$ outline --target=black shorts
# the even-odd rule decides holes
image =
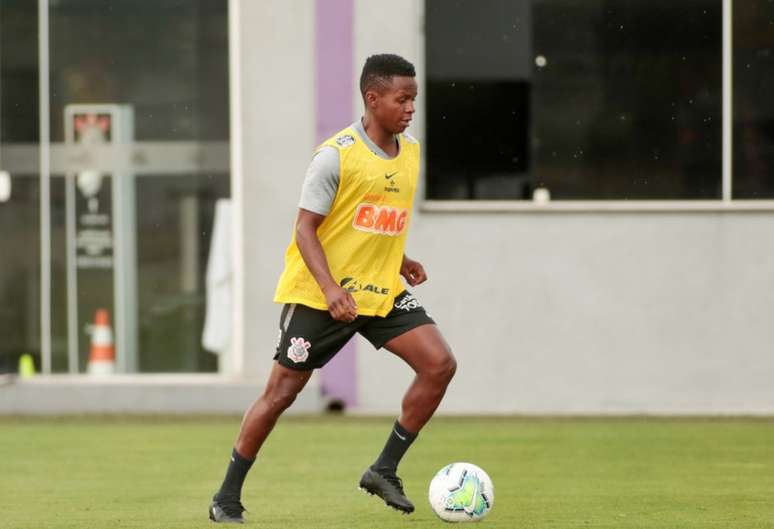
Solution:
[[[285,304],[282,310],[279,325],[279,337],[274,358],[284,367],[297,370],[308,370],[322,367],[335,356],[344,345],[358,332],[365,337],[375,348],[379,349],[390,340],[418,326],[435,323],[412,294],[406,291],[395,298],[393,309],[385,317],[373,316],[358,316],[353,322],[343,322],[333,319],[328,311],[314,309],[298,304]]]

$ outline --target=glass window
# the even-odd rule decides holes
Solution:
[[[145,213],[138,216],[138,264],[139,346],[138,369],[142,372],[207,371],[216,369],[216,357],[202,349],[201,340],[204,323],[205,293],[204,277],[211,240],[216,200],[229,195],[229,174],[200,174],[191,175],[166,175],[144,176],[138,181],[137,200]]]
[[[426,5],[426,76],[427,128],[426,137],[427,197],[431,199],[500,198],[523,198],[528,191],[530,104],[530,34],[529,9],[526,2],[505,2],[497,0],[427,0]]]
[[[733,180],[732,191],[734,198],[747,199],[774,199],[774,178],[771,173],[774,166],[774,101],[771,96],[774,91],[774,3],[768,0],[749,0],[733,3],[734,77],[733,109],[734,115]]]
[[[51,4],[50,22],[51,58],[51,141],[64,141],[64,106],[75,103],[111,103],[132,104],[135,116],[135,140],[228,140],[229,130],[227,2],[204,0],[58,0]]]
[[[118,354],[116,370],[131,372],[203,372],[217,370],[217,357],[202,350],[201,341],[206,300],[204,282],[216,200],[230,196],[228,150],[229,132],[227,3],[198,0],[59,0],[50,2],[49,88],[51,140],[51,364],[53,372],[86,371],[89,363],[90,328],[98,308],[109,309]],[[0,225],[4,235],[0,244],[0,372],[15,370],[21,354],[32,353],[40,370],[40,207],[37,1],[3,0],[0,4],[0,170],[10,173],[11,194],[0,202]],[[99,154],[106,143],[118,145],[118,150],[106,157]],[[119,262],[127,279],[117,282]],[[124,158],[130,165],[117,165]]]
[[[718,199],[721,195],[722,118],[721,9],[720,0],[692,0],[683,2],[614,0],[535,0],[525,3],[469,0],[427,0],[427,198],[513,199],[530,198],[537,187],[554,199]],[[489,62],[505,75],[493,76],[484,65]],[[496,93],[500,99],[494,104],[487,96]],[[485,18],[487,23],[470,23]]]
[[[227,2],[203,0],[58,0],[50,5],[51,142],[118,143],[131,150],[132,169],[73,174],[57,173],[54,178],[67,179],[74,185],[77,256],[78,371],[87,371],[90,337],[85,330],[94,320],[97,308],[109,308],[117,346],[123,346],[124,358],[118,358],[118,368],[131,372],[196,372],[217,370],[217,357],[202,350],[201,339],[206,302],[204,281],[216,199],[229,197],[228,147],[229,131]],[[120,265],[126,270],[125,291],[120,298],[116,277]],[[53,246],[68,244],[66,231],[55,231]],[[94,244],[91,252],[83,249],[86,240]],[[55,292],[63,286],[54,278]],[[67,223],[63,214],[60,225]]]
[[[0,373],[16,371],[21,354],[33,354],[36,366],[40,369],[40,209],[39,176],[37,172],[39,125],[38,102],[38,30],[37,3],[26,0],[3,0],[0,4],[0,171],[7,171],[11,193],[0,201],[0,329]],[[21,163],[20,158],[35,162]]]

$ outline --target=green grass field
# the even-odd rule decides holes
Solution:
[[[487,470],[495,483],[496,499],[493,511],[478,528],[723,528],[774,528],[774,419],[591,419],[437,418],[427,427],[401,464],[400,473],[418,510],[411,516],[400,515],[355,488],[361,472],[379,451],[392,423],[390,419],[340,417],[284,418],[270,438],[247,480],[243,501],[249,510],[248,526],[278,529],[311,528],[371,529],[448,527],[434,516],[426,501],[428,481],[443,464],[460,460],[474,462]],[[0,528],[137,528],[190,529],[212,527],[206,517],[208,502],[222,477],[240,418],[156,418],[0,419]]]

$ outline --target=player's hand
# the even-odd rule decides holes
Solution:
[[[400,271],[400,273],[411,286],[419,285],[427,280],[427,275],[422,265],[417,261],[415,261],[404,256]]]
[[[337,285],[333,285],[323,291],[325,297],[329,312],[336,321],[350,322],[354,321],[357,316],[357,306],[353,297],[347,290]]]

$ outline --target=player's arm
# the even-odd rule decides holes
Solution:
[[[296,226],[296,243],[307,266],[324,294],[330,314],[334,319],[342,321],[352,321],[357,315],[357,307],[351,294],[339,286],[332,276],[324,251],[317,235],[317,230],[331,210],[337,194],[339,183],[340,161],[338,151],[332,147],[323,147],[317,151],[309,165],[302,189]]]
[[[324,220],[325,216],[300,208],[298,214],[295,231],[296,243],[303,259],[311,273],[320,287],[325,297],[329,312],[334,319],[341,321],[353,321],[357,316],[357,306],[350,293],[337,284],[330,271],[324,251],[317,235],[317,230]]]
[[[400,273],[411,286],[419,285],[427,280],[427,275],[422,264],[409,258],[404,254],[401,266]]]

